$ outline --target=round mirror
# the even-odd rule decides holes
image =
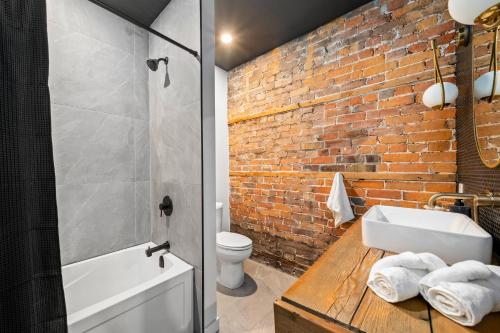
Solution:
[[[497,65],[496,42],[497,33],[474,26],[473,29],[473,53],[474,97],[474,131],[477,148],[482,161],[488,168],[497,168],[500,164],[500,71]],[[496,77],[494,74],[496,70]]]

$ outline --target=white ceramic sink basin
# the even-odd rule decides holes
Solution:
[[[430,252],[437,255],[450,265],[460,261],[473,259],[489,264],[491,260],[492,250],[492,237],[471,219],[462,214],[439,211],[383,206],[374,206],[362,217],[362,231],[363,243],[367,246],[398,253],[406,251],[418,252]]]

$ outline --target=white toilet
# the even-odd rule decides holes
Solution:
[[[244,280],[243,261],[249,258],[252,252],[252,240],[246,236],[235,233],[228,232],[222,230],[222,224],[223,204],[218,202],[216,204],[216,229],[217,233],[216,238],[216,250],[218,265],[218,283],[225,287],[232,289],[238,288],[242,285]]]

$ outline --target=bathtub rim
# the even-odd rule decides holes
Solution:
[[[190,278],[193,279],[195,268],[171,253],[166,253],[162,255],[167,259],[173,262],[172,268],[158,275],[153,278],[101,301],[86,307],[76,312],[67,315],[67,323],[68,327],[75,327],[77,331],[83,330],[87,330],[120,314],[129,309],[137,306],[155,297],[169,289],[165,282],[172,281],[173,286],[180,284],[184,281],[183,277],[185,273],[190,273]],[[148,246],[157,246],[152,242],[147,242],[142,244],[120,250],[78,262],[62,266],[63,267],[72,267],[99,260],[99,259],[138,249],[144,249]]]

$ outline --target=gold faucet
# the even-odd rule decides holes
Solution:
[[[427,209],[436,209],[436,202],[440,199],[453,199],[472,200],[473,204],[473,218],[476,223],[479,223],[478,208],[484,206],[496,207],[500,206],[500,196],[496,196],[493,192],[489,191],[486,195],[481,195],[458,193],[437,193],[432,196],[428,201]]]

